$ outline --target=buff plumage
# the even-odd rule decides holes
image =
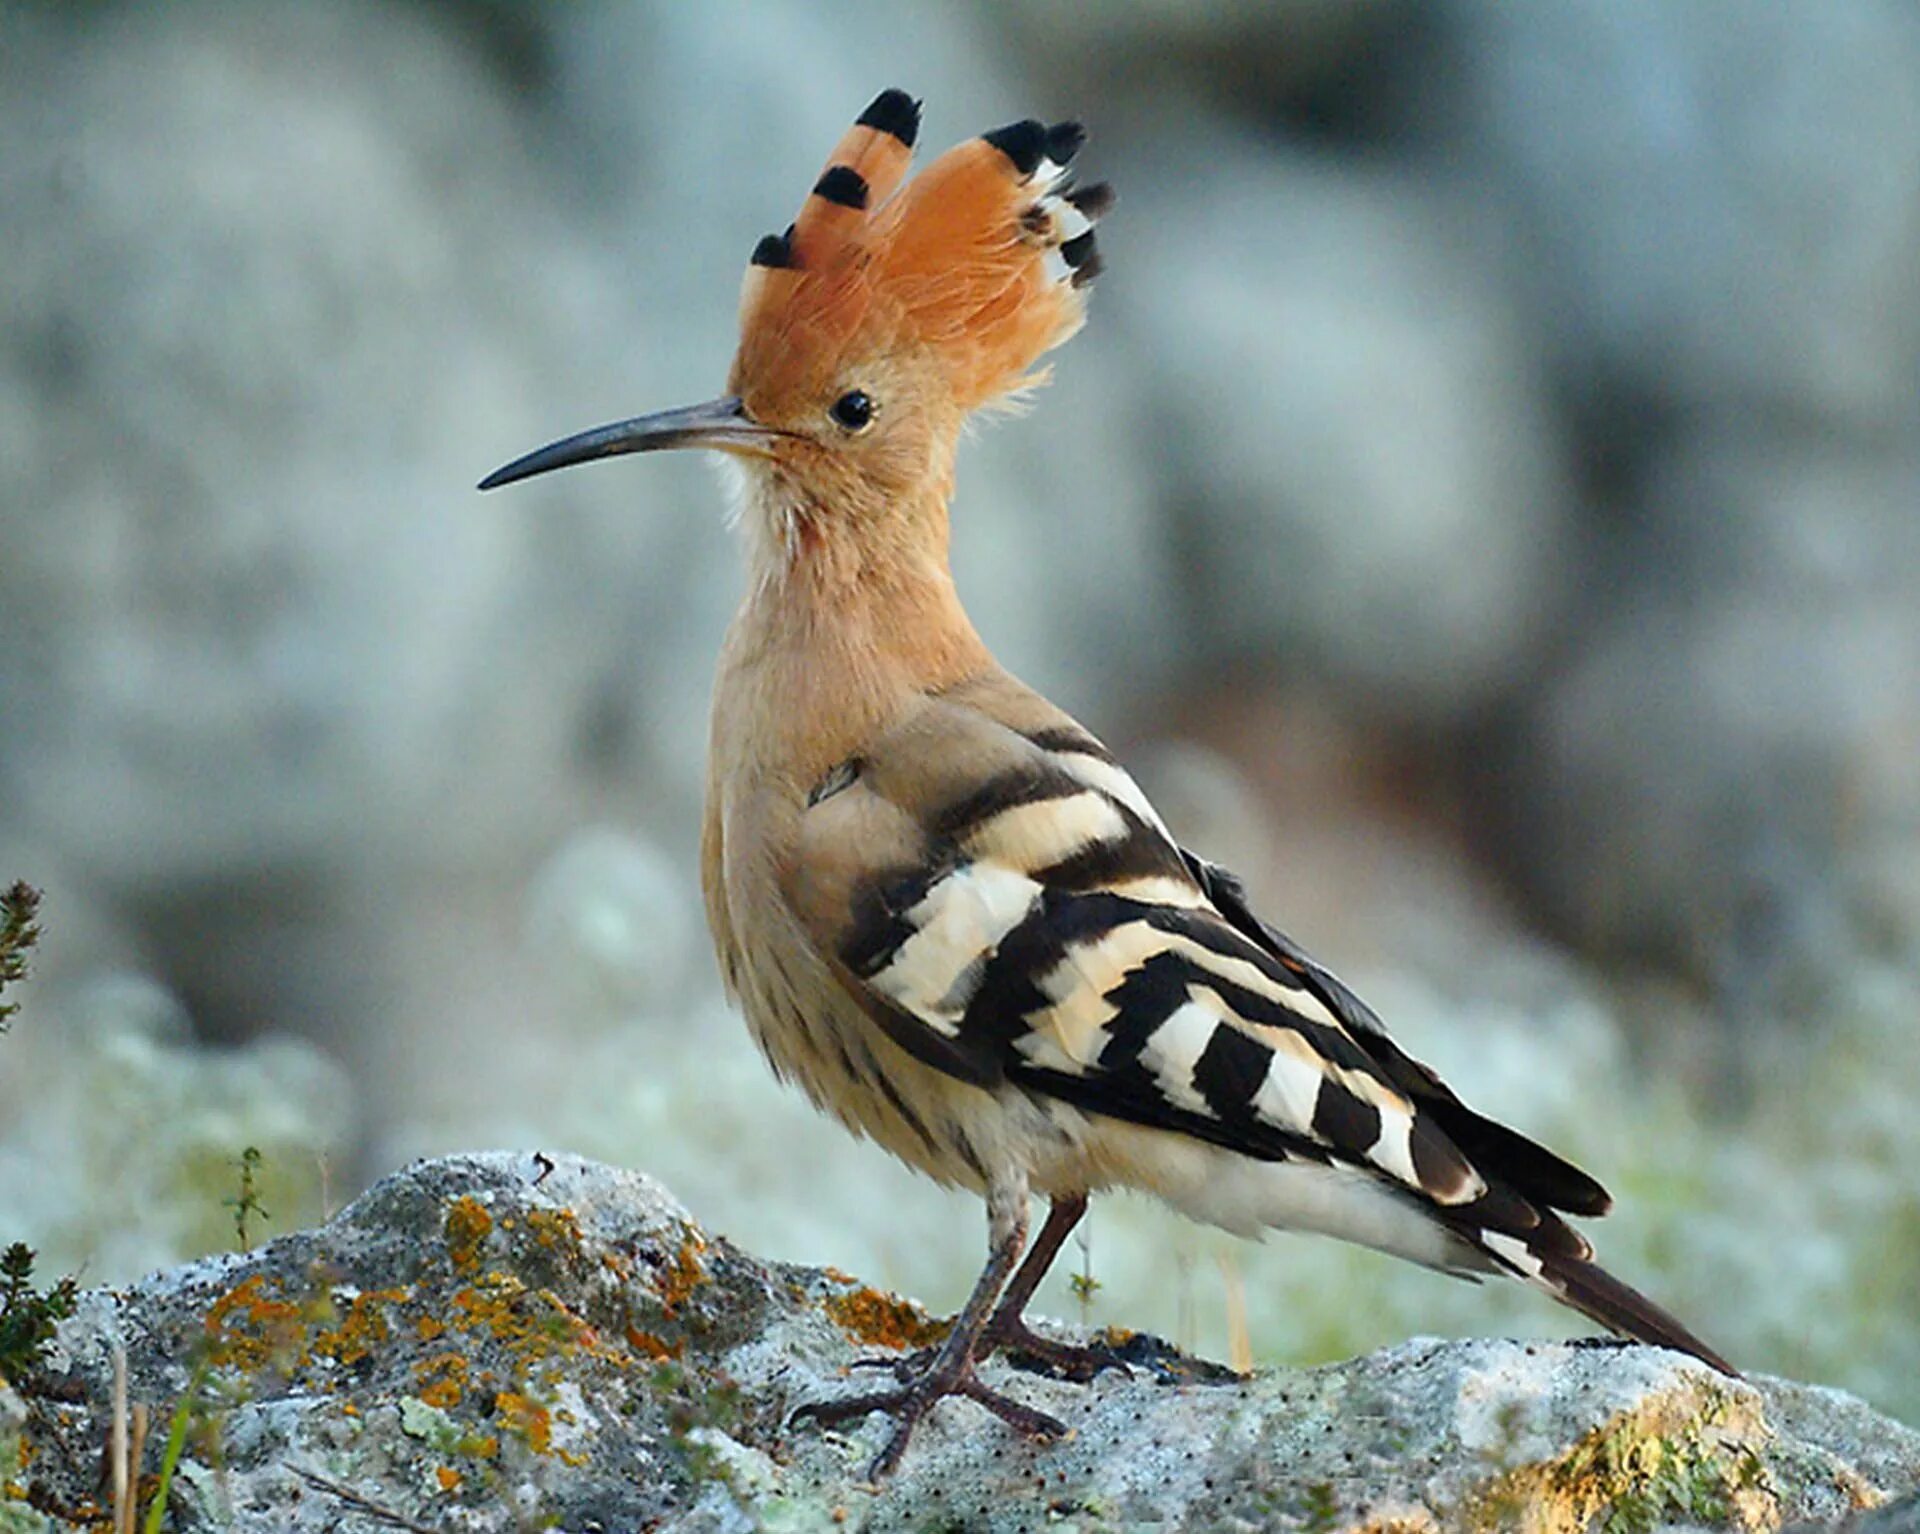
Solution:
[[[1012,1348],[1083,1376],[1105,1361],[1029,1331],[1021,1311],[1093,1193],[1134,1186],[1225,1228],[1323,1231],[1450,1272],[1517,1276],[1622,1334],[1729,1367],[1680,1323],[1593,1263],[1590,1245],[1562,1216],[1606,1213],[1601,1185],[1551,1152],[1466,1107],[1430,1068],[1402,1053],[1364,1002],[1251,909],[1234,876],[1178,845],[1139,787],[1092,733],[1000,668],[967,619],[947,567],[948,506],[957,436],[970,413],[1040,381],[1039,359],[1079,329],[1100,263],[1093,226],[1114,202],[1107,187],[1073,185],[1080,126],[1023,121],[967,141],[908,178],[919,105],[888,90],[838,143],[791,227],[756,246],[741,295],[742,339],[723,399],[570,437],[502,469],[488,485],[611,453],[706,445],[744,463],[749,592],[724,644],[716,683],[701,872],[722,974],[771,1065],[847,1126],[942,1182],[979,1191],[989,1206],[989,1260],[945,1345],[904,1367],[897,1387],[809,1408],[829,1421],[887,1411],[896,1424],[873,1469],[889,1470],[934,1401],[963,1394],[1028,1434],[1058,1433],[1060,1424],[981,1382],[974,1364],[993,1348]],[[1052,1201],[1045,1228],[1027,1245],[1031,1194]]]

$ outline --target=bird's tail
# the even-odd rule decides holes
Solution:
[[[1667,1311],[1590,1260],[1564,1256],[1546,1256],[1537,1275],[1526,1276],[1557,1299],[1618,1334],[1645,1343],[1687,1353],[1729,1377],[1739,1378],[1739,1371]]]
[[[1455,1230],[1494,1266],[1529,1283],[1619,1335],[1648,1344],[1687,1353],[1729,1377],[1738,1378],[1740,1372],[1666,1310],[1595,1263],[1590,1242],[1549,1209],[1527,1205],[1493,1189],[1474,1207],[1501,1214],[1498,1224],[1459,1218],[1463,1211],[1453,1211]]]

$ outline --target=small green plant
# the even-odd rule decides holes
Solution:
[[[23,1243],[14,1243],[0,1254],[0,1376],[11,1381],[23,1380],[35,1370],[59,1322],[73,1314],[77,1301],[77,1286],[72,1278],[63,1278],[47,1291],[37,1291],[32,1283],[35,1253]]]
[[[0,992],[8,985],[22,980],[27,974],[26,955],[41,935],[36,920],[41,898],[39,892],[22,880],[0,893]],[[5,1032],[18,1008],[17,1004],[0,1003],[0,1034]]]
[[[263,1155],[256,1146],[247,1146],[236,1164],[239,1171],[239,1191],[237,1196],[222,1201],[233,1213],[236,1236],[242,1250],[250,1250],[252,1243],[248,1227],[250,1219],[269,1220],[272,1216],[259,1201],[256,1175]]]
[[[0,1379],[21,1381],[34,1371],[59,1322],[73,1314],[77,1301],[77,1286],[72,1278],[64,1278],[44,1292],[33,1288],[34,1250],[18,1241],[0,1252]],[[41,935],[36,922],[41,898],[38,891],[21,880],[0,893],[0,991],[27,976],[26,955]],[[18,1009],[17,1004],[0,1003],[0,1033],[5,1033]]]
[[[1090,1320],[1093,1297],[1102,1286],[1092,1272],[1091,1241],[1089,1231],[1083,1226],[1076,1240],[1080,1251],[1081,1261],[1080,1270],[1070,1276],[1069,1287],[1079,1307],[1083,1324]]]
[[[171,1418],[156,1486],[143,1526],[143,1534],[162,1534],[173,1480],[183,1456],[189,1429],[197,1403],[211,1373],[211,1358],[203,1358],[196,1366]]]

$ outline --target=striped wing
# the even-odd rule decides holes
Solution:
[[[1367,1006],[1284,935],[1258,920],[1233,876],[1179,849],[1138,788],[1089,734],[1009,678],[992,677],[934,700],[864,755],[839,764],[813,788],[782,888],[850,994],[909,1053],[978,1086],[1016,1085],[1102,1115],[1181,1133],[1258,1160],[1358,1167],[1400,1192],[1472,1252],[1627,1336],[1689,1352],[1730,1375],[1732,1366],[1664,1310],[1594,1264],[1590,1244],[1553,1211],[1604,1214],[1609,1196],[1593,1179],[1523,1136],[1466,1108],[1431,1069],[1401,1052]]]
[[[1013,1083],[1116,1118],[1174,1130],[1266,1160],[1348,1161],[1443,1205],[1467,1205],[1490,1195],[1485,1179],[1378,1055],[1385,1033],[1364,1009],[1342,1016],[1344,992],[1325,972],[1237,925],[1214,902],[1224,876],[1184,857],[1136,785],[1089,734],[1010,683],[989,695],[939,698],[861,757],[839,765],[813,790],[786,887],[791,903],[874,1020],[915,1056],[975,1084]]]
[[[1288,937],[1261,921],[1250,908],[1241,882],[1229,872],[1186,851],[1184,859],[1211,903],[1243,936],[1269,953],[1321,1001],[1369,1051],[1394,1086],[1437,1125],[1471,1162],[1528,1200],[1571,1213],[1600,1217],[1609,1211],[1612,1197],[1593,1178],[1538,1144],[1465,1106],[1430,1067],[1401,1051],[1372,1009]]]

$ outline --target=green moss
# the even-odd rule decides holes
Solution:
[[[1305,1490],[1301,1524],[1307,1534],[1325,1534],[1337,1525],[1339,1514],[1338,1502],[1331,1483],[1322,1482],[1310,1485]]]
[[[1508,1471],[1484,1490],[1469,1514],[1479,1528],[1522,1527],[1545,1534],[1647,1534],[1672,1522],[1747,1529],[1772,1527],[1774,1500],[1766,1465],[1753,1445],[1765,1435],[1756,1410],[1710,1385],[1617,1417],[1589,1432],[1567,1453],[1546,1464]]]
[[[447,1412],[413,1397],[406,1397],[399,1402],[400,1425],[403,1433],[419,1441],[432,1451],[448,1457],[463,1453],[469,1435]]]
[[[0,1534],[49,1534],[53,1526],[45,1517],[20,1503],[9,1500],[0,1503]]]

